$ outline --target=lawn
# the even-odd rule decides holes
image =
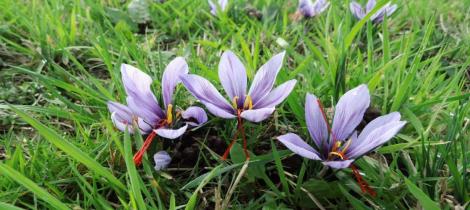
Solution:
[[[350,11],[349,1],[331,1],[325,11],[310,18],[297,14],[298,0],[230,0],[225,11],[219,6],[213,15],[207,0],[100,0],[0,0],[0,209],[432,209],[467,209],[470,204],[470,0],[394,0],[397,10],[381,22],[370,21],[372,13],[359,21]],[[225,119],[214,114],[208,103],[188,88],[198,82],[190,78],[177,85],[173,97],[176,122],[183,124],[183,110],[190,106],[197,106],[206,110],[208,122],[189,127],[181,136],[170,139],[157,136],[149,146],[140,166],[132,158],[149,135],[136,128],[137,121],[120,131],[115,124],[115,115],[108,110],[109,100],[125,104],[129,92],[122,80],[121,64],[130,64],[152,77],[151,89],[166,112],[173,107],[163,106],[162,79],[165,68],[175,57],[182,57],[187,63],[189,74],[204,77],[226,98],[225,85],[219,78],[219,64],[229,50],[239,59],[246,70],[249,87],[259,69],[274,56],[285,53],[274,87],[296,79],[293,90],[265,120]],[[370,148],[349,167],[341,169],[327,166],[321,161],[302,157],[292,151],[277,137],[294,132],[309,144],[314,145],[304,109],[308,94],[314,94],[318,99],[323,117],[333,119],[334,107],[343,95],[359,85],[370,92],[370,105],[358,122],[345,121],[346,125],[355,126],[360,134],[366,125],[378,117],[397,112],[406,124],[380,147]],[[160,150],[166,151],[172,160],[163,170],[156,170],[153,155]],[[239,135],[226,159],[222,157],[234,135]],[[247,97],[241,106],[250,110],[258,105]],[[352,110],[361,100],[354,98],[347,108]],[[240,74],[229,74],[229,83],[244,80],[234,79]],[[379,1],[373,11],[378,11],[387,1]],[[146,84],[141,78],[135,85]],[[227,102],[231,106],[233,97],[228,97]]]

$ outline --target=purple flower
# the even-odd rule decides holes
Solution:
[[[286,82],[273,89],[274,84],[278,73],[281,68],[285,52],[276,55],[260,68],[253,79],[251,86],[247,93],[247,78],[246,71],[244,66],[234,53],[227,51],[223,53],[220,61],[218,74],[222,85],[229,99],[228,101],[223,97],[209,81],[202,77],[195,75],[188,74],[181,77],[182,82],[191,93],[195,97],[203,103],[211,113],[219,117],[228,119],[240,117],[251,122],[260,122],[269,117],[275,111],[275,106],[282,102],[290,93],[293,89],[296,83],[295,79]]]
[[[366,85],[361,85],[344,94],[340,99],[336,105],[332,128],[331,130],[320,102],[314,95],[310,94],[306,95],[305,114],[307,127],[316,147],[312,147],[305,142],[296,134],[290,133],[277,137],[284,145],[298,155],[315,160],[321,160],[323,164],[335,168],[344,168],[349,167],[352,162],[390,140],[405,125],[406,121],[400,121],[401,116],[397,111],[384,116],[378,117],[367,125],[358,136],[355,129],[361,121],[366,110],[369,106],[370,100],[369,92]]]
[[[356,2],[351,2],[350,5],[350,9],[353,14],[356,18],[360,20],[362,19],[374,8],[376,4],[376,0],[369,0],[367,3],[365,8],[364,8],[359,4]],[[397,8],[397,4],[393,4],[393,5],[389,2],[381,8],[381,9],[371,16],[370,20],[371,20],[375,23],[381,23],[383,20],[385,15],[389,16],[393,14]]]
[[[246,149],[247,145],[246,138],[243,126],[243,119],[253,122],[261,122],[270,116],[274,111],[276,106],[284,100],[290,93],[296,84],[296,80],[291,80],[284,83],[273,89],[274,84],[278,73],[281,68],[285,52],[279,53],[272,58],[258,70],[253,80],[250,88],[247,93],[247,78],[246,71],[244,66],[234,53],[227,51],[222,54],[218,72],[220,81],[228,97],[232,104],[227,101],[207,79],[196,75],[183,75],[181,79],[186,88],[191,92],[193,96],[200,100],[211,113],[219,117],[228,119],[237,118],[238,122],[238,131],[242,136],[245,155],[248,160],[249,154]],[[221,159],[226,159],[233,144],[237,137],[237,132]]]
[[[208,1],[211,11],[210,11],[213,16],[218,15],[219,12],[223,12],[227,9],[228,1],[229,0],[217,0],[216,4],[215,2],[214,4],[213,0],[208,0]]]
[[[298,12],[304,16],[305,17],[313,17],[318,15],[327,9],[330,3],[326,0],[318,0],[314,3],[313,4],[311,0],[299,0]]]
[[[136,164],[140,164],[141,157],[152,141],[155,135],[170,139],[175,139],[179,137],[186,131],[188,124],[194,126],[198,126],[207,121],[207,116],[204,110],[199,107],[190,107],[185,110],[174,110],[172,97],[177,84],[181,82],[180,77],[188,74],[188,66],[184,58],[177,57],[168,64],[163,74],[162,81],[162,93],[164,106],[164,110],[160,107],[156,98],[151,89],[152,80],[150,76],[132,66],[125,64],[121,65],[122,80],[124,85],[127,96],[127,106],[116,102],[108,102],[108,108],[112,114],[110,115],[115,127],[122,131],[134,132],[135,126],[139,129],[141,133],[149,135],[143,147],[135,157]],[[173,116],[176,112],[176,117]],[[177,118],[181,116],[182,119]]]
[[[166,168],[167,168],[171,161],[172,160],[168,153],[165,151],[160,151],[155,154],[154,153],[155,170],[158,171],[162,170]]]

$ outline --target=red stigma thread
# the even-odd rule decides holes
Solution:
[[[247,150],[247,142],[244,128],[243,123],[243,121],[241,117],[241,110],[238,110],[237,113],[237,130],[232,139],[231,142],[224,153],[221,159],[224,160],[226,160],[233,146],[233,145],[237,139],[239,133],[241,132],[243,140],[243,147],[246,158],[247,159],[251,158],[250,157],[249,154]]]
[[[144,142],[144,143],[138,152],[134,155],[133,159],[135,164],[138,166],[140,166],[142,162],[143,155],[144,155],[146,151],[153,141],[156,134],[155,130],[154,132],[153,130],[148,136]]]

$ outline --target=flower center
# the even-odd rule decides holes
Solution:
[[[340,149],[342,145],[342,142],[340,141],[335,142],[331,150],[332,151],[328,153],[328,159],[331,159],[336,156],[337,158],[338,156],[341,160],[345,160],[348,159],[345,155],[345,153],[350,146],[352,141],[351,137],[342,148],[340,151]]]
[[[246,95],[244,103],[243,102],[243,107],[239,108],[238,103],[239,96],[237,96],[233,97],[232,102],[232,107],[237,110],[251,110],[253,107],[253,102],[251,96],[247,95]]]

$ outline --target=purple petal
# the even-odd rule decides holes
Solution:
[[[164,117],[164,113],[159,106],[155,96],[152,92],[150,87],[151,87],[152,80],[149,75],[148,75],[136,68],[130,65],[126,64],[122,64],[121,67],[122,80],[126,91],[127,95],[132,97],[137,104],[139,104],[142,109],[146,109],[151,112],[162,118]]]
[[[297,135],[292,133],[289,133],[284,135],[277,137],[278,140],[285,145],[288,149],[297,154],[303,157],[310,159],[316,160],[320,160],[320,158],[317,151],[305,142]]]
[[[188,73],[188,66],[184,58],[181,57],[177,57],[170,62],[165,69],[163,73],[162,80],[162,89],[163,99],[165,107],[172,103],[172,99],[173,93],[177,84],[181,81],[180,80],[181,75],[189,74]]]
[[[131,122],[133,118],[132,117],[132,111],[126,106],[122,104],[116,102],[110,101],[107,102],[108,110],[112,113],[117,113],[117,115],[120,115],[120,118],[129,122]]]
[[[395,112],[382,116],[378,117],[370,122],[371,123],[368,123],[362,131],[360,135],[364,137],[364,136],[368,136],[371,132],[380,127],[386,124],[391,122],[395,122],[400,121],[401,116],[399,112]]]
[[[276,106],[283,101],[290,94],[294,87],[297,81],[294,79],[286,82],[280,85],[276,88],[273,90],[267,95],[261,99],[255,104],[254,104],[253,108],[257,109],[261,108],[270,107],[274,107]]]
[[[299,3],[298,10],[303,16],[308,17],[313,17],[315,15],[314,6],[311,0],[299,0]]]
[[[274,56],[266,63],[259,69],[254,78],[248,94],[252,99],[254,105],[262,98],[268,94],[272,89],[278,73],[281,68],[284,56],[285,56],[285,51]]]
[[[125,120],[126,116],[120,115],[116,112],[113,112],[111,115],[111,119],[115,127],[121,131],[125,132],[127,129],[128,133],[132,134],[134,133],[134,129],[132,127],[132,123],[131,121],[127,121]]]
[[[191,106],[181,113],[182,118],[189,121],[187,123],[193,126],[198,126],[206,122],[207,122],[207,116],[206,112],[202,108],[195,106]]]
[[[346,160],[332,161],[326,161],[322,162],[323,164],[332,168],[339,169],[345,168],[349,167],[351,163],[355,161],[354,159],[350,159]]]
[[[172,160],[168,153],[165,151],[160,151],[155,154],[154,153],[155,170],[158,171],[162,170],[167,168],[171,161]]]
[[[370,98],[369,91],[366,85],[363,84],[345,93],[339,100],[337,104],[335,109],[335,113],[332,130],[334,137],[338,140],[345,140],[354,131],[358,124],[362,121],[364,114],[370,103]]]
[[[356,2],[351,2],[350,5],[350,9],[352,13],[356,18],[360,20],[361,19],[365,16],[365,13],[361,5]]]
[[[376,5],[376,1],[374,0],[369,0],[366,5],[366,12],[369,13],[375,6]]]
[[[218,108],[220,107],[213,105],[215,104],[208,103],[204,103],[203,101],[203,103],[206,107],[209,112],[218,117],[226,119],[231,119],[236,117],[233,113],[233,109],[231,112],[224,109]]]
[[[305,117],[308,130],[315,143],[317,148],[321,148],[327,145],[328,134],[328,130],[327,123],[324,118],[320,107],[317,100],[316,96],[312,94],[307,94],[306,98],[305,109]]]
[[[123,131],[127,130],[130,134],[134,133],[133,124],[134,118],[132,113],[130,109],[126,106],[119,103],[109,101],[107,104],[110,111],[112,113],[111,116],[112,121],[116,128],[117,128],[122,131]],[[149,133],[152,129],[151,127],[140,118],[137,118],[137,125],[139,126],[140,132],[144,134]]]
[[[314,4],[314,10],[315,14],[313,15],[317,15],[321,13],[327,9],[330,3],[326,0],[317,0]]]
[[[182,82],[191,94],[207,106],[207,104],[211,104],[219,109],[229,113],[233,113],[233,108],[217,90],[211,83],[204,78],[196,75],[188,74],[190,75],[185,75],[181,77]],[[210,110],[213,114],[216,114]]]
[[[243,64],[234,53],[230,51],[225,51],[222,56],[219,64],[219,68],[218,72],[220,81],[230,99],[233,99],[234,97],[238,97],[238,105],[243,106],[244,101],[246,93],[247,83],[247,79],[246,72],[245,68]]]
[[[262,121],[266,119],[271,116],[271,115],[275,110],[275,108],[259,108],[261,109],[256,109],[246,110],[242,112],[240,116],[245,119],[249,121],[257,123]]]
[[[126,99],[128,105],[130,109],[133,113],[134,114],[143,119],[147,122],[152,125],[154,125],[162,118],[155,113],[154,112],[139,101],[138,101],[134,98],[130,96],[129,95]]]
[[[371,151],[390,140],[394,136],[395,136],[406,123],[405,121],[392,121],[376,128],[371,131],[367,132],[365,136],[361,133],[356,141],[351,143],[351,145],[346,154],[348,158],[349,157],[353,158],[357,158]],[[375,119],[380,121],[383,119]]]
[[[187,129],[188,125],[186,123],[184,126],[178,129],[174,129],[164,128],[157,129],[155,130],[156,134],[162,137],[169,139],[175,139],[179,137],[184,134],[184,133]]]

